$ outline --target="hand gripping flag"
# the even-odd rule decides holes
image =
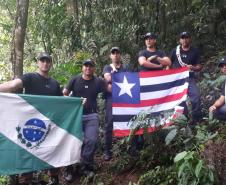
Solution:
[[[0,174],[5,175],[9,175],[22,173],[45,169],[53,168],[70,165],[79,162],[82,142],[82,123],[81,125],[82,109],[81,98],[74,98],[50,96],[19,95],[6,93],[0,93],[0,103],[1,101],[0,111]]]
[[[183,68],[167,70],[156,71],[142,72],[132,72],[114,73],[112,76],[112,96],[113,100],[112,104],[113,126],[113,131],[114,135],[120,137],[129,135],[131,131],[132,120],[139,114],[146,111],[150,114],[156,114],[160,113],[164,111],[175,110],[175,112],[181,112],[181,109],[178,109],[178,105],[183,101],[187,100],[187,96],[188,86],[187,79],[189,76],[189,72],[187,68],[183,66]],[[165,126],[172,124],[170,118],[175,118],[175,113],[167,119],[161,119],[166,121],[160,125]],[[147,131],[151,132],[155,131],[155,125],[149,122],[149,125],[154,125],[149,127]],[[141,129],[135,134],[143,134],[143,130]]]

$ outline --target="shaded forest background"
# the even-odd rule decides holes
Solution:
[[[132,63],[136,67],[137,61],[137,53],[144,46],[143,35],[147,32],[155,32],[158,36],[158,47],[168,53],[177,45],[179,33],[185,30],[191,32],[193,39],[193,44],[201,49],[204,63],[211,58],[225,55],[226,25],[226,0],[209,0],[205,1],[197,0],[126,0],[122,1],[118,0],[42,0],[38,1],[30,0],[23,0],[15,2],[14,0],[7,1],[0,1],[0,6],[1,10],[0,17],[0,81],[7,80],[13,76],[19,76],[23,73],[34,69],[32,64],[38,52],[43,50],[48,51],[54,56],[55,77],[63,83],[69,78],[71,74],[76,73],[81,69],[77,67],[84,58],[91,57],[96,61],[98,69],[97,73],[100,73],[103,67],[109,60],[109,49],[113,46],[119,46],[123,54],[123,61]],[[16,34],[14,30],[18,27],[18,22],[21,23],[21,28],[27,26],[24,42],[24,50],[23,59],[18,66],[14,56],[16,51],[13,45],[15,40],[21,39],[21,35]],[[20,22],[22,15],[18,14],[18,6],[22,6],[21,11],[28,9],[27,19]],[[21,68],[16,71],[15,68]],[[71,65],[74,66],[72,70]]]
[[[145,136],[146,142],[137,159],[127,154],[129,146],[126,139],[118,141],[113,145],[114,159],[109,163],[105,164],[99,155],[97,170],[99,175],[95,176],[93,184],[101,184],[158,185],[181,185],[192,184],[203,185],[226,184],[226,154],[226,129],[224,122],[208,119],[208,107],[219,95],[220,85],[225,78],[221,78],[217,64],[219,59],[226,55],[226,0],[131,0],[15,0],[0,1],[0,83],[22,75],[26,72],[36,71],[36,58],[38,53],[43,50],[50,52],[53,57],[54,68],[51,75],[59,81],[63,87],[74,74],[80,73],[82,60],[92,58],[97,63],[97,75],[101,75],[104,64],[109,63],[109,51],[112,46],[119,46],[122,51],[122,60],[126,63],[130,63],[136,68],[138,51],[144,47],[143,37],[146,32],[153,32],[157,34],[158,47],[168,54],[178,43],[179,32],[188,31],[192,34],[193,44],[201,50],[204,67],[198,78],[202,101],[202,110],[204,118],[193,131],[188,126],[189,120],[182,118],[176,121],[174,126],[165,130],[160,130],[154,134]],[[0,184],[6,184],[7,178],[0,176]],[[82,179],[76,184],[88,184],[87,179]],[[99,150],[101,155],[101,144]]]

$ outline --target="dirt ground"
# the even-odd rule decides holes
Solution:
[[[102,156],[98,156],[95,158],[96,166],[97,164],[97,168],[95,171],[95,175],[92,181],[88,179],[83,176],[77,176],[74,181],[73,183],[67,183],[62,176],[62,171],[61,169],[60,180],[60,184],[63,185],[109,185],[128,185],[130,181],[131,182],[137,182],[139,178],[139,172],[133,169],[125,171],[126,172],[120,173],[114,172],[110,172],[109,168],[114,161],[115,160],[117,160],[113,158],[111,161],[107,161],[107,162],[103,160]]]

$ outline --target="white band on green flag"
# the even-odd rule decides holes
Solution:
[[[24,98],[19,95],[13,94],[4,93],[0,93],[0,100],[1,104],[0,111],[0,141],[4,143],[4,139],[1,134],[11,141],[31,154],[35,157],[48,164],[52,167],[66,166],[74,163],[79,162],[81,150],[82,142],[81,138],[78,137],[69,130],[75,130],[74,125],[68,125],[68,132],[65,128],[64,122],[65,118],[61,120],[59,118],[55,118],[59,113],[54,111],[52,107],[48,112],[54,112],[48,114],[54,117],[48,117],[43,114],[39,111],[31,104],[27,102]],[[62,102],[68,103],[68,102],[72,105],[70,110],[64,110],[59,109],[56,111],[63,111],[67,112],[67,117],[73,118],[75,116],[68,116],[68,111],[74,113],[75,106],[70,101],[74,98],[56,97],[49,102],[46,96],[43,102],[44,106],[48,106],[52,102],[56,103],[59,98],[60,102],[59,106],[63,107]],[[81,133],[81,127],[82,107],[80,102],[79,106],[81,110],[78,111],[79,115],[75,115],[80,117],[76,124],[77,131]],[[37,165],[37,169],[39,169],[38,164],[30,164],[33,165],[31,169],[36,169],[35,165]],[[3,151],[4,147],[0,147],[0,153],[9,151]],[[58,120],[60,120],[57,124],[51,120]],[[20,156],[14,156],[21,160]],[[42,100],[40,95],[38,101]],[[30,97],[35,100],[36,97]],[[10,160],[9,158],[4,160]],[[59,125],[62,124],[62,127]],[[63,123],[59,123],[60,121]],[[4,148],[8,148],[7,146]]]

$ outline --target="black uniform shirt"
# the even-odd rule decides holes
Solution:
[[[62,92],[60,88],[60,86],[58,82],[52,78],[46,78],[42,76],[38,73],[27,73],[22,76],[21,79],[23,83],[23,87],[25,90],[25,94],[39,95],[56,96],[62,96]]]
[[[85,114],[96,113],[97,111],[97,100],[98,93],[105,92],[106,92],[106,85],[103,79],[95,77],[94,77],[90,80],[84,80],[81,75],[79,75],[72,78],[69,83],[66,87],[67,90],[72,91],[72,96],[76,97],[80,97],[87,98],[87,101],[84,106],[83,113]]]
[[[141,50],[139,53],[139,57],[143,57],[142,56],[146,58],[147,59],[152,56],[157,55],[158,57],[162,57],[161,58],[166,56],[164,52],[159,50],[155,51],[156,52],[151,52],[145,49],[146,50]],[[149,71],[158,70],[162,70],[163,68],[164,67],[156,68],[147,68],[143,66],[140,66],[139,69],[139,71]],[[156,64],[160,64],[159,62],[155,60],[156,61],[152,61],[152,63]]]

